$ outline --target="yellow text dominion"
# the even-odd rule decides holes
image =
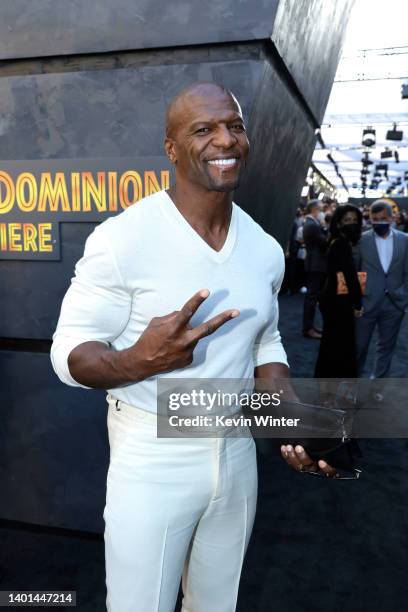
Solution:
[[[42,172],[38,178],[30,172],[22,172],[15,178],[5,171],[0,169],[0,215],[16,210],[28,213],[36,212],[40,213],[57,212],[116,212],[133,204],[142,198],[156,192],[169,187],[170,179],[169,170],[160,170],[160,180],[155,171],[145,171],[141,173],[133,170],[128,170],[121,173],[110,171],[91,172],[87,171],[66,173],[62,172]]]

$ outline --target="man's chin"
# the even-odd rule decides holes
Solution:
[[[221,183],[212,183],[210,187],[211,190],[214,191],[228,193],[233,191],[238,188],[239,184],[239,180],[238,179],[234,181],[225,182]]]

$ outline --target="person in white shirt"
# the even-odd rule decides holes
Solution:
[[[236,605],[240,574],[255,515],[257,484],[255,444],[252,437],[161,438],[156,435],[157,382],[160,377],[245,379],[254,375],[271,380],[290,376],[278,329],[278,292],[285,269],[282,247],[231,200],[250,149],[240,107],[232,93],[213,83],[196,83],[184,90],[168,105],[165,150],[176,171],[176,184],[169,189],[146,198],[98,226],[90,236],[63,303],[51,351],[52,364],[60,379],[68,385],[108,389],[108,427],[110,451],[106,504],[104,512],[107,597],[107,609],[111,612],[173,612],[182,575],[183,612],[234,612]],[[301,446],[282,445],[282,455],[293,468],[335,476],[337,471],[323,461],[313,462]]]
[[[367,273],[366,290],[363,299],[364,314],[356,323],[356,333],[357,355],[359,374],[363,373],[371,338],[377,326],[378,338],[374,368],[372,378],[383,378],[388,376],[400,328],[408,303],[408,236],[392,227],[392,208],[388,202],[380,199],[374,202],[370,208],[370,218],[373,228],[363,233],[358,250],[358,269]]]

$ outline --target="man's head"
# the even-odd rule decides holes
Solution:
[[[321,204],[319,200],[315,199],[309,201],[306,207],[306,213],[310,215],[317,219],[321,210]]]
[[[249,145],[245,130],[241,109],[236,99],[230,91],[215,83],[200,82],[191,85],[180,92],[170,103],[167,110],[165,149],[170,161],[176,165],[177,180],[185,180],[210,191],[230,192],[238,186],[240,172],[245,164],[249,149]]]
[[[388,236],[389,231],[393,218],[393,214],[392,207],[387,201],[379,199],[372,203],[370,207],[370,218],[372,225],[373,229],[379,236],[384,237]]]

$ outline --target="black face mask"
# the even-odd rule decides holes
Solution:
[[[360,225],[357,223],[349,223],[351,224],[346,224],[342,226],[340,230],[343,236],[353,244],[357,243],[360,237]]]
[[[382,237],[386,236],[389,230],[390,224],[389,222],[377,222],[373,223],[373,229],[377,234],[378,235]]]

